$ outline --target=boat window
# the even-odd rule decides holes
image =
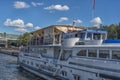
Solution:
[[[88,50],[88,56],[91,57],[97,57],[97,50]]]
[[[75,37],[78,37],[78,34],[75,34]]]
[[[39,65],[40,64],[36,63],[36,67],[39,67]]]
[[[22,48],[21,51],[24,52],[28,52],[28,49],[26,48]]]
[[[40,48],[42,49],[39,51],[41,55],[41,56],[45,57],[49,57],[49,55],[47,53],[47,49]]]
[[[106,39],[106,34],[102,34],[102,38],[103,40]]]
[[[80,80],[80,76],[75,74],[73,74],[74,78],[74,80]]]
[[[75,45],[85,45],[85,43],[83,42],[76,42]]]
[[[27,60],[22,60],[23,63],[27,62],[25,61]]]
[[[36,53],[37,52],[37,48],[33,48],[33,53]]]
[[[87,39],[90,40],[92,39],[92,33],[87,33]]]
[[[65,37],[65,39],[69,38],[69,35],[65,35],[64,39]]]
[[[33,65],[33,62],[31,62],[31,65]]]
[[[94,79],[88,78],[88,80],[92,80]]]
[[[29,64],[29,61],[27,61],[27,64]]]
[[[42,54],[46,54],[47,53],[47,49],[39,48],[39,52]]]
[[[112,53],[112,59],[120,59],[120,51],[119,50],[117,51],[113,50]]]
[[[31,48],[31,52],[34,52],[36,50],[33,48]]]
[[[93,39],[96,40],[100,40],[101,34],[99,33],[94,33],[93,35]]]
[[[54,48],[54,58],[57,59],[58,59],[61,51],[60,48],[56,48],[58,47]]]
[[[62,76],[67,76],[67,72],[65,71],[61,71]]]
[[[80,39],[84,39],[85,37],[85,33],[80,33]]]
[[[77,56],[86,56],[86,52],[88,51],[85,50],[80,50],[77,54]]]
[[[102,58],[109,58],[109,50],[99,50],[99,57]]]

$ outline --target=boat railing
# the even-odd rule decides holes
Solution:
[[[107,61],[107,62],[112,61],[112,64],[114,62],[115,63],[120,62],[120,60],[119,59],[115,59],[103,58],[91,57],[79,56],[73,56],[70,58],[75,59],[87,59],[94,60]]]

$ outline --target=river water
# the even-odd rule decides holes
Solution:
[[[3,54],[0,53],[0,80],[45,80],[32,74],[24,70],[19,70],[18,68],[17,61],[17,57],[12,56]]]

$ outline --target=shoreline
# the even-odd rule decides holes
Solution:
[[[19,49],[15,48],[0,48],[0,53],[1,53],[9,55],[18,57],[19,53]]]

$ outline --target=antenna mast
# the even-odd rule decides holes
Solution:
[[[73,20],[73,24],[72,22],[73,30],[75,30],[75,24],[76,22],[74,18]]]
[[[73,19],[72,27],[73,26],[75,26],[75,19]]]

